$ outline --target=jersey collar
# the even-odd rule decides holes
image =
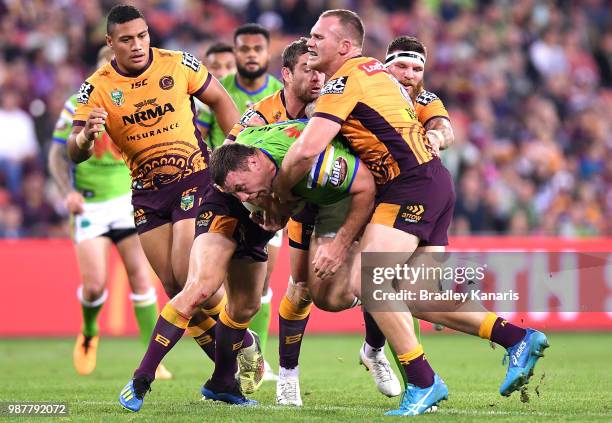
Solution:
[[[252,96],[256,95],[260,93],[266,89],[268,85],[270,75],[266,73],[266,78],[265,82],[262,86],[262,87],[254,91],[250,91],[245,88],[241,86],[238,80],[238,75],[234,73],[234,79],[236,87],[247,95]]]
[[[142,70],[135,73],[126,73],[120,70],[116,62],[116,59],[114,58],[111,60],[111,64],[115,71],[120,75],[125,77],[129,77],[133,78],[142,75],[145,71],[149,69],[150,65],[152,64],[154,52],[153,54],[153,48],[149,48],[149,59],[147,64]]]

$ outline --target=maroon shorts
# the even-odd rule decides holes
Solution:
[[[137,232],[141,234],[167,223],[173,223],[184,219],[195,218],[205,189],[210,183],[208,169],[189,176],[175,183],[169,184],[158,189],[132,191],[132,204],[134,208],[134,219]]]
[[[223,193],[210,185],[204,194],[202,203],[199,208],[196,220],[195,237],[205,233],[220,233],[234,240],[237,244],[233,257],[238,258],[248,257],[255,261],[262,262],[268,261],[267,244],[276,233],[264,230],[250,219],[250,213],[236,197]]]
[[[447,232],[453,215],[456,196],[451,175],[437,158],[405,174],[402,174],[390,182],[378,188],[376,199],[376,207],[370,222],[386,225],[417,236],[420,241],[419,246],[443,246],[448,245],[448,239]]]
[[[298,213],[290,218],[287,224],[287,229],[290,247],[308,251],[309,249],[311,237],[314,230],[315,222],[319,207],[311,203],[306,203],[303,209]]]

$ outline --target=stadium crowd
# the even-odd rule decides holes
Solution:
[[[348,8],[359,12],[367,27],[365,54],[383,58],[388,42],[397,35],[417,35],[429,49],[424,87],[440,96],[450,112],[456,143],[441,155],[454,178],[458,195],[452,234],[551,235],[582,237],[612,234],[612,218],[612,13],[605,0],[564,1],[524,0],[511,1],[429,0],[420,1],[326,0],[159,0],[133,2],[147,16],[153,45],[163,48],[185,50],[203,59],[205,50],[216,40],[230,42],[234,28],[243,22],[259,22],[272,31],[270,71],[279,76],[280,51],[289,41],[307,33],[321,11],[328,8]],[[47,174],[46,159],[53,128],[67,97],[74,93],[95,64],[98,49],[104,42],[106,12],[117,2],[74,0],[31,1],[0,2],[0,238],[45,237],[68,237],[68,216],[63,201]]]

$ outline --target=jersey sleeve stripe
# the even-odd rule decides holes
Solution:
[[[66,139],[62,137],[52,137],[52,141],[65,145],[67,143],[67,139]]]
[[[74,117],[74,113],[69,113],[65,108],[60,114],[61,117],[66,120],[70,122]]]
[[[440,115],[435,115],[437,116],[433,116],[428,119],[423,123],[423,127],[426,127],[427,125],[432,119],[441,118],[448,120],[450,123],[450,119],[448,116]]]
[[[346,192],[349,193],[351,189],[353,183],[356,177],[360,165],[360,161],[357,157],[355,160],[355,169],[352,176],[347,188]]]
[[[74,126],[72,127],[81,126],[85,126],[86,122],[87,121],[79,120],[73,120],[72,125]]]
[[[318,117],[330,120],[335,122],[341,125],[344,123],[344,120],[338,117],[328,113],[322,112],[317,112],[313,114],[313,117]]]
[[[312,167],[309,177],[308,176],[307,188],[312,189],[315,187],[318,180],[319,173],[324,160],[325,154],[327,153],[327,149],[323,152],[319,154],[318,159],[316,165]]]
[[[333,161],[334,153],[334,147],[330,144],[326,147],[325,154],[323,159],[323,163],[325,166],[325,170],[319,173],[317,180],[317,184],[320,186],[324,186],[327,181],[329,173],[330,174]]]
[[[205,81],[201,87],[192,95],[196,97],[197,97],[203,93],[206,90],[212,79],[212,74],[209,73]]]

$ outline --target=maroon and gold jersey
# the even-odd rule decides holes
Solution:
[[[415,109],[418,119],[422,124],[425,127],[430,120],[437,117],[445,118],[450,120],[448,112],[443,103],[437,95],[429,91],[423,90],[416,98],[415,105]]]
[[[283,89],[278,90],[278,91],[254,104],[247,109],[243,115],[240,122],[234,125],[228,136],[228,139],[235,140],[238,134],[247,126],[250,119],[255,115],[264,120],[266,125],[298,118],[303,117],[303,113],[299,116],[294,117],[289,115],[286,109],[286,103]]]
[[[176,182],[207,167],[207,151],[195,123],[196,113],[192,96],[199,96],[208,86],[212,77],[205,66],[189,53],[151,48],[149,62],[143,71],[134,76],[122,73],[114,61],[101,67],[83,83],[78,94],[73,124],[83,126],[91,110],[96,107],[104,108],[108,114],[105,129],[119,149],[130,170],[133,189],[155,189],[167,184]]]
[[[426,147],[425,131],[419,121],[407,92],[386,70],[382,62],[370,57],[357,57],[347,61],[330,79],[323,88],[316,104],[314,116],[330,119],[342,125],[341,132],[347,139],[351,147],[368,167],[374,176],[377,184],[383,184],[392,180],[400,174],[432,160],[433,156]]]

